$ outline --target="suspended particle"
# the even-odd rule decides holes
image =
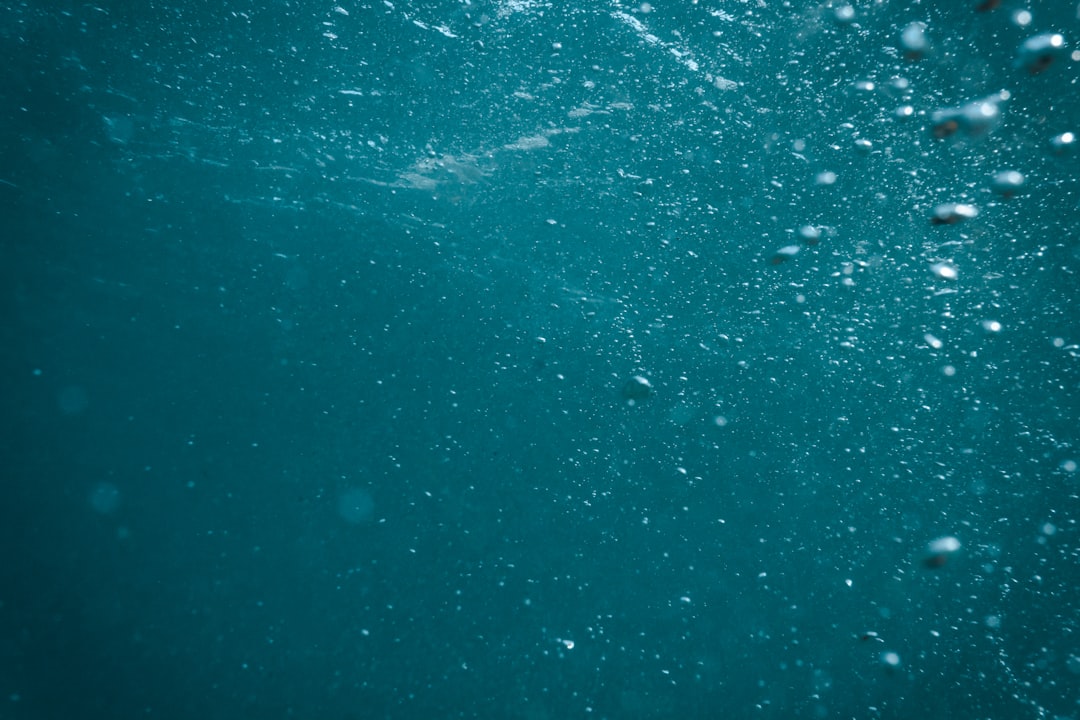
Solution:
[[[639,375],[635,375],[624,383],[621,393],[622,397],[627,400],[629,404],[633,404],[640,400],[644,400],[651,395],[653,388],[652,384],[646,377]]]
[[[1010,97],[1009,91],[1002,91],[981,99],[970,102],[958,107],[941,109],[933,112],[931,116],[931,131],[935,138],[941,139],[959,135],[975,137],[987,134],[999,123],[1001,115],[1001,104]]]
[[[1021,191],[1026,181],[1024,175],[1017,171],[1013,170],[1003,170],[995,174],[992,179],[991,186],[994,192],[1004,198],[1011,198]]]
[[[973,205],[958,203],[947,203],[936,206],[932,214],[931,219],[931,225],[951,225],[974,218],[978,215],[978,209]]]
[[[906,58],[911,61],[916,61],[922,58],[929,49],[929,42],[926,36],[927,27],[926,23],[916,21],[909,24],[905,27],[901,34],[900,42]]]
[[[1074,151],[1076,144],[1076,134],[1072,132],[1067,132],[1054,136],[1050,141],[1051,150],[1057,155],[1062,155]]]
[[[974,7],[975,10],[979,12],[987,12],[995,9],[1000,6],[1002,0],[976,0]]]
[[[1022,43],[1019,49],[1015,65],[1033,75],[1043,72],[1059,57],[1064,54],[1065,46],[1065,40],[1063,35],[1055,33],[1045,33],[1029,38]]]
[[[771,264],[777,265],[787,261],[795,257],[803,249],[798,245],[787,245],[777,250],[771,258]]]
[[[923,556],[923,564],[929,568],[939,568],[945,565],[960,550],[961,544],[959,540],[953,536],[943,536],[928,543]]]

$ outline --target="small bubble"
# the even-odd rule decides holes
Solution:
[[[1076,135],[1072,132],[1065,132],[1051,138],[1050,145],[1053,152],[1058,155],[1063,155],[1074,150],[1076,143]]]
[[[798,255],[802,248],[798,245],[788,245],[776,250],[771,259],[772,265],[777,265],[793,258]]]
[[[855,9],[850,5],[842,5],[835,8],[834,13],[834,19],[841,24],[846,24],[850,23],[855,19],[856,13]]]
[[[931,224],[936,225],[950,225],[974,218],[978,215],[978,210],[974,205],[959,203],[947,203],[936,206],[931,217]]]
[[[992,180],[991,187],[995,192],[1003,197],[1008,198],[1012,197],[1022,190],[1026,180],[1024,175],[1017,171],[1013,170],[1004,170],[995,174]]]
[[[934,111],[931,116],[931,130],[934,137],[941,139],[957,135],[975,137],[987,134],[999,123],[1001,114],[1001,103],[1009,99],[1010,95],[1008,91],[1002,91],[981,99],[973,101],[961,106]]]
[[[939,262],[931,265],[931,272],[938,278],[944,280],[956,280],[958,277],[958,271],[957,267],[947,262]]]
[[[820,241],[822,233],[819,228],[809,225],[804,225],[798,229],[798,235],[801,241],[808,246],[817,245]]]
[[[961,545],[960,541],[956,537],[950,536],[943,536],[928,543],[924,555],[923,563],[926,567],[935,568],[939,568],[945,565],[951,557],[955,555],[960,549]]]
[[[368,521],[373,517],[374,501],[369,492],[361,488],[352,488],[343,492],[339,497],[337,507],[338,513],[348,524],[360,524]]]
[[[119,506],[121,498],[120,490],[113,483],[104,482],[100,482],[90,491],[89,500],[92,509],[100,514],[106,515],[115,512]]]
[[[80,414],[87,409],[89,402],[88,396],[86,392],[82,387],[73,385],[61,389],[57,397],[58,404],[62,412],[67,415],[76,415]]]
[[[643,400],[649,397],[653,391],[653,387],[648,378],[640,375],[636,375],[629,379],[623,386],[621,393],[624,399],[628,400],[628,404],[633,404],[639,400]]]
[[[1015,65],[1022,68],[1032,75],[1040,73],[1047,69],[1054,61],[1058,57],[1064,53],[1065,41],[1062,35],[1054,33],[1045,33],[1030,38],[1024,41],[1020,47]]]
[[[895,669],[901,666],[901,659],[898,653],[891,651],[883,651],[880,655],[880,661],[887,669]]]
[[[927,25],[925,23],[916,21],[909,24],[905,27],[901,34],[901,45],[904,51],[905,56],[910,60],[918,60],[926,53],[929,48],[929,42],[926,36]]]
[[[1002,329],[1002,324],[996,320],[984,319],[981,324],[984,331],[991,333],[999,333]]]

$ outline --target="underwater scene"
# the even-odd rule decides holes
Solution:
[[[1080,4],[1073,0],[838,1],[706,0],[490,0],[39,2],[0,2],[0,457],[5,495],[0,520],[0,719],[171,718],[828,719],[1080,720]]]

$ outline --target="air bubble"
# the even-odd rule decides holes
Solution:
[[[885,651],[880,654],[880,662],[888,669],[898,669],[901,665],[901,659],[899,654],[893,651]]]
[[[996,193],[1005,198],[1010,198],[1020,192],[1026,181],[1024,175],[1017,171],[1013,170],[1002,170],[994,175],[991,186]]]
[[[1000,120],[1002,103],[1010,97],[1009,91],[1002,91],[981,99],[970,102],[958,107],[941,109],[934,112],[931,117],[931,131],[935,137],[941,139],[958,135],[970,137],[982,136],[994,129]]]
[[[904,51],[905,57],[912,61],[920,59],[929,49],[929,43],[926,36],[927,25],[922,22],[912,22],[904,28],[901,34],[901,45]]]
[[[1054,136],[1050,141],[1050,145],[1053,152],[1058,155],[1062,155],[1074,151],[1076,144],[1076,135],[1072,132],[1067,132]]]
[[[931,224],[936,225],[950,225],[974,218],[978,215],[978,209],[974,206],[969,204],[955,203],[945,203],[937,206],[934,210],[931,217]]]
[[[810,246],[816,245],[820,242],[822,234],[821,229],[810,225],[804,225],[799,228],[798,233],[799,238],[805,245]]]
[[[956,280],[958,277],[958,269],[950,263],[944,262],[938,262],[931,265],[931,270],[937,278],[945,280]]]
[[[640,375],[636,375],[627,380],[623,387],[621,393],[623,398],[627,400],[629,405],[635,404],[636,401],[648,398],[652,394],[653,387],[648,378]]]
[[[1055,33],[1047,33],[1028,38],[1020,47],[1015,65],[1022,68],[1032,75],[1040,73],[1047,69],[1057,58],[1064,54],[1065,46],[1065,41],[1062,35]]]
[[[803,249],[798,245],[788,245],[778,249],[772,257],[771,262],[774,265],[778,265],[795,257]]]
[[[923,563],[926,567],[935,568],[939,568],[945,565],[961,548],[961,543],[955,536],[943,536],[928,543],[924,553]]]

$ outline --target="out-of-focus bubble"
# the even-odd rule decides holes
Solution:
[[[621,393],[622,397],[628,401],[628,404],[633,404],[640,400],[644,400],[650,396],[654,388],[648,378],[640,375],[636,375],[627,380],[623,387]]]
[[[854,21],[856,16],[856,10],[850,5],[840,5],[835,8],[833,14],[835,21],[841,24],[847,24]]]
[[[373,516],[374,500],[369,492],[361,488],[352,488],[344,491],[339,497],[337,508],[339,515],[347,522],[351,524],[361,524],[370,520]]]
[[[925,23],[916,21],[909,24],[904,28],[901,34],[900,42],[906,58],[913,61],[922,58],[929,49],[929,42],[926,36],[927,25]]]
[[[888,82],[887,87],[892,93],[899,94],[907,94],[911,88],[911,83],[906,77],[894,77]]]
[[[837,179],[838,179],[836,173],[831,171],[822,171],[815,176],[815,184],[822,186],[830,186],[836,183]]]
[[[1005,198],[1011,198],[1021,191],[1026,181],[1024,175],[1017,171],[1013,170],[1003,170],[995,174],[992,179],[991,186],[996,193]]]
[[[1003,326],[999,321],[990,319],[984,319],[981,324],[984,331],[988,333],[997,333],[1001,331]]]
[[[1009,91],[1002,91],[981,99],[969,102],[959,107],[940,109],[931,114],[931,130],[935,138],[941,139],[958,135],[970,137],[977,137],[987,134],[999,123],[1001,115],[1001,104],[1010,98]]]
[[[931,224],[936,225],[950,225],[974,218],[978,215],[978,209],[974,206],[969,204],[955,203],[947,203],[936,206],[931,216]]]
[[[771,259],[771,264],[778,265],[791,259],[798,255],[802,248],[798,245],[787,245],[776,250]]]
[[[1062,155],[1074,151],[1076,144],[1076,135],[1072,132],[1065,132],[1051,138],[1050,142],[1051,150],[1057,155]]]
[[[883,651],[879,657],[880,662],[886,669],[893,670],[897,669],[902,665],[900,655],[894,651]]]
[[[944,280],[956,280],[958,277],[958,270],[956,266],[947,262],[938,262],[931,265],[931,272],[938,278]]]
[[[1020,45],[1015,65],[1034,75],[1042,72],[1048,68],[1054,61],[1065,53],[1065,40],[1063,35],[1055,33],[1044,33],[1027,39]]]
[[[104,515],[111,514],[117,510],[120,504],[121,497],[119,489],[111,483],[105,482],[101,482],[94,486],[89,495],[89,502],[92,509],[96,512]]]
[[[89,404],[89,400],[86,391],[80,386],[75,385],[68,386],[60,390],[57,396],[57,402],[62,412],[67,415],[75,415],[80,414],[85,411]]]
[[[810,246],[816,245],[820,242],[822,234],[821,229],[810,225],[804,225],[799,228],[798,233],[799,238],[805,245]]]
[[[899,119],[904,120],[909,119],[915,116],[915,108],[910,105],[904,105],[897,108],[894,115]]]
[[[923,563],[926,567],[933,568],[939,568],[945,565],[951,558],[957,554],[961,547],[960,541],[955,536],[943,536],[928,543],[923,556]]]
[[[102,119],[106,135],[109,141],[115,144],[122,145],[128,144],[134,134],[134,123],[132,119],[123,115],[106,115]]]
[[[865,139],[858,139],[854,141],[854,146],[857,151],[862,154],[870,154],[873,147],[872,141]]]

